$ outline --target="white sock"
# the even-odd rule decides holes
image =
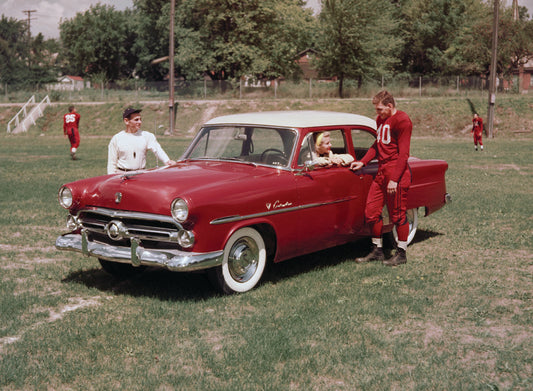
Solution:
[[[74,153],[78,150],[75,148],[71,148],[71,152]]]
[[[372,242],[376,247],[381,248],[383,247],[382,240],[382,238],[372,238]]]
[[[407,242],[405,241],[399,241],[397,247],[403,249],[405,252],[407,249]]]

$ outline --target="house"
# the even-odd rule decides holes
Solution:
[[[296,58],[296,62],[300,68],[302,75],[304,80],[313,80],[317,81],[326,82],[337,81],[337,76],[325,77],[320,77],[318,72],[315,67],[316,63],[319,53],[313,49],[309,48],[297,54]]]
[[[307,80],[311,79],[316,80],[318,79],[318,72],[313,68],[312,63],[313,59],[316,58],[317,52],[313,49],[309,48],[297,54],[296,61],[300,68],[304,79]]]
[[[533,57],[527,61],[529,62],[524,64],[518,72],[519,77],[520,89],[521,93],[527,93],[531,90],[533,90]]]
[[[47,90],[70,91],[77,91],[81,90],[85,88],[90,88],[90,81],[85,82],[83,78],[79,76],[71,76],[67,75],[59,78],[57,83],[52,84],[48,85]]]

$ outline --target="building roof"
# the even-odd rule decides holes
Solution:
[[[74,81],[83,81],[84,79],[82,77],[78,76],[64,75],[66,76],[62,76],[60,79],[68,78]]]

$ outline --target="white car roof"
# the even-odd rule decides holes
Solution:
[[[280,127],[301,128],[323,126],[332,126],[351,125],[368,127],[375,130],[376,126],[375,120],[365,116],[348,113],[324,111],[268,111],[264,112],[260,112],[236,114],[217,117],[208,121],[205,125],[219,125],[223,124],[240,125],[273,126]]]

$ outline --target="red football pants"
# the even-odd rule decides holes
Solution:
[[[73,127],[74,128],[70,128],[67,132],[69,140],[71,145],[71,149],[74,148],[78,148],[80,144],[80,138],[78,129]]]
[[[386,203],[389,213],[389,217],[392,223],[396,225],[399,241],[407,241],[409,232],[409,225],[406,217],[407,205],[407,195],[411,180],[411,172],[409,168],[405,170],[400,179],[396,192],[389,195],[387,192],[387,185],[390,180],[390,176],[395,168],[395,160],[379,168],[377,175],[370,187],[365,208],[365,216],[366,222],[372,227],[372,236],[379,239],[382,235],[383,226],[382,213],[383,207]]]
[[[482,131],[478,131],[480,132],[475,132],[473,133],[474,145],[476,145],[477,147],[478,144],[482,146],[483,145],[482,140]]]

